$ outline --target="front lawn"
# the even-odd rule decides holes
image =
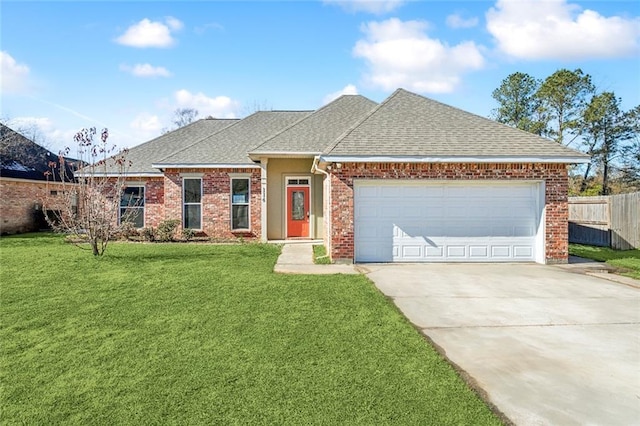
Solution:
[[[570,244],[569,249],[569,254],[602,262],[627,270],[621,274],[640,280],[640,249],[619,251],[609,248],[574,244]]]
[[[0,384],[0,423],[5,424],[416,424],[500,424],[499,420],[366,277],[346,275],[324,276],[277,275],[271,272],[280,250],[272,245],[144,244],[113,244],[104,257],[97,259],[51,235],[37,236],[0,237]]]

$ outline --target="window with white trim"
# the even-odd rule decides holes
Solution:
[[[242,177],[243,178],[231,178],[231,222],[232,230],[242,230],[250,228],[249,212],[250,208],[249,204],[250,196],[250,179]]]
[[[119,214],[119,223],[132,223],[135,228],[144,228],[144,186],[128,186],[124,188],[121,196]]]
[[[183,178],[183,227],[186,229],[202,229],[202,178]]]

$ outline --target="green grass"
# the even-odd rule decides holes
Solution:
[[[280,250],[272,245],[144,244],[112,244],[102,259],[62,242],[60,236],[26,236],[1,237],[0,414],[0,424],[365,424],[439,424],[500,424],[499,420],[455,372],[364,276],[337,275],[329,276],[278,275],[271,272]]]
[[[314,263],[319,264],[331,264],[331,260],[326,251],[326,247],[321,244],[317,244],[312,246],[313,247],[313,251]]]
[[[608,263],[613,266],[625,269],[622,274],[636,279],[640,279],[640,249],[619,251],[608,248],[575,244],[570,244],[569,249],[569,254]]]

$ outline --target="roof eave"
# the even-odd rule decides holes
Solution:
[[[549,156],[446,156],[442,155],[428,156],[384,156],[362,155],[340,155],[324,154],[320,156],[320,161],[324,163],[335,162],[346,163],[350,162],[361,163],[540,163],[585,164],[590,162],[590,157],[585,155]]]
[[[152,167],[159,169],[183,169],[187,168],[212,169],[243,168],[258,168],[261,166],[251,163],[153,163]]]
[[[255,161],[259,161],[263,158],[313,158],[319,155],[321,152],[306,152],[284,151],[266,151],[262,152],[253,152],[249,153],[249,158]]]

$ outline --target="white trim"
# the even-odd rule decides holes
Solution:
[[[202,176],[190,176],[184,177],[183,175],[182,184],[182,209],[181,207],[182,215],[182,225],[183,229],[187,229],[185,225],[185,207],[186,203],[185,200],[185,190],[184,179],[196,179],[200,180],[200,192],[201,190],[200,199],[200,228],[187,228],[196,231],[203,231],[203,204],[204,195],[203,180]],[[190,203],[188,205],[196,205],[199,203]]]
[[[288,210],[289,202],[287,189],[290,187],[305,187],[309,189],[309,201],[308,199],[309,207],[309,235],[305,238],[311,238],[312,235],[315,235],[315,228],[314,224],[315,220],[311,220],[314,215],[312,199],[313,201],[313,187],[312,183],[313,179],[313,175],[296,174],[294,175],[284,175],[284,198],[283,196],[284,204],[284,227],[285,231],[284,235],[285,239],[289,238],[288,233]],[[295,184],[289,185],[288,183],[289,179],[308,179],[308,184]],[[302,239],[306,237],[298,237]],[[297,238],[296,236],[291,238]]]
[[[93,174],[93,176],[98,177],[119,177],[130,178],[128,177],[135,178],[163,178],[165,174],[161,173],[104,173],[100,173],[98,172]],[[84,177],[85,175],[84,173],[76,172],[75,175],[79,177]],[[88,172],[86,175],[87,176],[91,175]]]
[[[143,217],[143,226],[135,229],[144,229],[146,222],[146,198],[147,192],[145,183],[133,182],[125,182],[125,188],[142,188],[143,192],[142,202],[142,206],[138,206],[124,207],[124,209],[131,208],[135,208],[142,209]],[[118,207],[118,225],[121,225],[121,216],[123,207],[120,205],[121,201],[120,199]],[[124,188],[122,191],[121,198],[124,194]]]
[[[27,179],[10,177],[0,176],[0,181],[16,182],[21,183],[37,183],[47,185],[47,184],[52,185],[50,184],[57,185],[78,185],[74,182],[64,182],[56,180],[45,180]]]
[[[255,161],[259,160],[264,157],[269,158],[307,158],[319,156],[320,152],[304,152],[288,151],[274,152],[258,151],[256,152],[250,152],[248,157]]]
[[[231,232],[236,232],[251,231],[251,174],[235,174],[235,176],[231,176],[229,173],[230,179],[230,202],[229,206],[230,220],[230,228]],[[233,203],[233,180],[248,180],[247,197],[247,203]],[[237,229],[233,227],[233,205],[245,205],[248,207],[247,212],[247,220],[248,228],[237,228]]]
[[[228,168],[235,169],[254,168],[258,168],[261,166],[254,164],[217,164],[203,163],[195,164],[173,163],[153,163],[152,167],[160,169],[191,169],[195,168],[204,169],[224,169]]]
[[[268,158],[263,158],[260,163],[261,173],[261,238],[262,242],[268,242],[268,229],[267,231],[268,223],[267,201],[268,167]]]
[[[333,162],[348,163],[346,162],[367,163],[563,163],[567,164],[588,163],[591,161],[589,157],[577,156],[505,156],[501,157],[491,156],[380,156],[358,155],[344,155],[340,156],[326,155],[320,155],[320,161],[328,163]]]

